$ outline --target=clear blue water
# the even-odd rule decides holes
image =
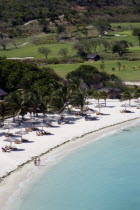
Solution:
[[[104,138],[89,144],[76,150],[62,160],[56,165],[48,170],[40,179],[29,191],[24,198],[18,210],[139,210],[140,208],[140,126],[137,126],[110,136]]]

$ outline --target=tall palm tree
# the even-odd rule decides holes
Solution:
[[[101,91],[100,94],[101,98],[104,99],[105,103],[105,108],[106,106],[106,102],[108,95],[108,93],[104,91]]]
[[[129,89],[128,89],[124,92],[123,92],[121,100],[129,100],[129,105],[131,105],[131,99],[135,98],[134,97],[134,91],[132,90],[135,90],[131,88]]]
[[[15,113],[17,113],[19,119],[19,116],[21,112],[26,112],[24,111],[25,109],[25,101],[26,95],[24,90],[23,89],[19,89],[16,91],[12,92],[7,96],[5,100],[6,102],[11,104],[13,108],[14,111],[15,109]]]
[[[81,113],[83,113],[83,109],[86,99],[86,97],[84,93],[80,91],[76,90],[77,91],[73,92],[72,96],[71,94],[70,104],[74,106],[80,106],[81,108]]]
[[[0,117],[2,118],[3,126],[4,124],[5,118],[8,114],[10,109],[9,105],[10,104],[4,101],[0,101]]]
[[[99,101],[101,97],[101,96],[100,92],[96,91],[94,91],[93,94],[93,99],[94,97],[97,101],[98,99],[98,104],[99,106]]]
[[[37,110],[40,104],[40,96],[38,91],[37,93],[37,91],[33,93],[34,92],[29,91],[31,92],[27,92],[26,95],[25,102],[25,106],[28,107],[27,110],[30,114],[30,115],[32,119],[32,113],[34,116],[34,118],[37,112]]]

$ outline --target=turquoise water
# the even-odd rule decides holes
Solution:
[[[87,145],[76,150],[47,171],[40,179],[29,191],[23,199],[21,205],[16,209],[21,210],[139,210],[140,208],[140,126],[133,127],[110,136],[104,138],[94,142],[92,142]]]

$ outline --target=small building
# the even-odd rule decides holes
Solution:
[[[8,93],[1,89],[0,90],[0,100],[3,100],[6,95],[7,97]]]
[[[105,87],[97,90],[100,92],[106,92],[108,94],[108,98],[113,99],[120,99],[121,95],[121,90],[118,88],[114,88],[116,87],[112,88],[114,87],[110,88],[112,87]]]
[[[87,55],[88,62],[95,62],[101,59],[100,55],[93,53]]]

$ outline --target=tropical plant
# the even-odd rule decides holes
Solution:
[[[99,104],[99,100],[101,99],[101,95],[99,91],[94,91],[93,94],[93,98],[96,100],[98,100],[98,106]]]
[[[100,96],[103,100],[104,98],[105,104],[105,108],[106,106],[106,102],[108,95],[108,93],[104,91],[102,91],[100,92]]]

